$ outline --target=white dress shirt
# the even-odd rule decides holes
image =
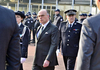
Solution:
[[[21,22],[17,25],[20,27],[21,23]]]

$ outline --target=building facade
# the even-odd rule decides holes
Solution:
[[[79,14],[84,13],[85,13],[89,14],[91,9],[90,5],[90,1],[92,1],[92,9],[91,13],[94,14],[95,14],[99,11],[98,10],[95,4],[95,0],[74,0],[74,9],[76,9],[78,11],[76,16],[78,17],[76,18],[79,18]],[[0,0],[0,5],[4,6],[15,11],[20,10],[21,11],[25,11],[26,14],[29,10],[29,0],[19,0],[19,2],[18,4],[18,0]],[[65,11],[72,8],[72,0],[58,0],[58,10],[59,8],[61,10],[60,14],[62,15],[64,19],[66,19],[66,15],[64,14],[64,10]],[[44,4],[43,9],[47,9],[48,12],[51,16],[51,20],[53,20],[54,11],[56,8],[56,0],[44,0]],[[42,0],[31,0],[30,11],[32,12],[36,12],[37,14],[39,10],[40,10],[42,6]]]

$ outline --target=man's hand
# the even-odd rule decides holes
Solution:
[[[48,67],[50,63],[48,60],[45,60],[43,66],[44,67]]]

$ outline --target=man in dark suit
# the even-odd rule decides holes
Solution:
[[[53,24],[57,26],[59,28],[60,25],[63,20],[63,18],[60,14],[60,10],[58,9],[56,10],[55,11],[55,16]]]
[[[77,58],[75,67],[76,69],[77,70],[100,70],[100,13],[83,21],[82,26],[81,34],[80,38],[79,49]],[[100,11],[100,0],[96,0],[97,7],[99,8]]]
[[[76,21],[75,22],[76,13],[77,11],[73,9],[69,9],[71,10],[69,10],[65,11],[65,14],[67,14],[66,18],[67,16],[67,21],[66,21],[62,23],[61,22],[60,31],[60,43],[62,40],[62,46],[61,44],[62,48],[60,49],[62,49],[62,53],[65,66],[66,70],[74,70],[74,67],[77,54],[78,50],[78,47],[80,35],[81,27],[82,25]],[[58,48],[59,50],[60,48],[60,44]]]
[[[41,25],[42,26],[38,27],[36,35],[37,36],[36,49],[34,61],[33,66],[33,70],[54,70],[55,69],[55,65],[58,65],[56,54],[57,44],[58,46],[58,41],[59,37],[58,28],[49,21],[49,15],[45,9],[43,9],[39,11],[38,16],[39,20],[41,24]]]
[[[0,16],[1,14],[0,19],[0,70],[5,70],[6,67],[6,70],[19,70],[20,64],[20,57],[21,57],[20,53],[20,49],[19,40],[20,40],[19,33],[19,28],[16,22],[15,13],[11,10],[8,9],[1,6],[0,7]]]
[[[22,22],[25,17],[25,15],[20,11],[16,11],[18,12],[15,12],[16,19],[18,24],[20,28],[20,40],[21,54],[21,61],[20,70],[23,70],[23,65],[22,65],[26,60],[28,52],[28,47],[29,33],[29,28],[26,26],[22,24]]]

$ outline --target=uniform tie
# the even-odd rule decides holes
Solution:
[[[70,29],[72,25],[70,23]]]

